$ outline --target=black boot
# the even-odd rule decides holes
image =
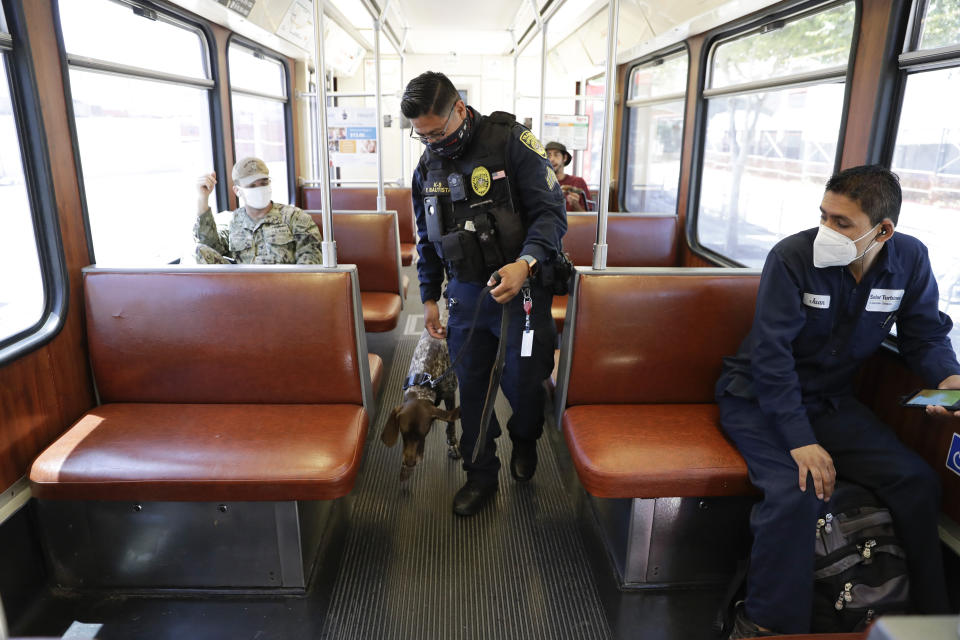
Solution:
[[[748,618],[745,613],[745,607],[741,601],[736,607],[736,613],[732,630],[728,638],[730,640],[736,640],[752,638],[776,636],[781,634],[768,630],[765,630]]]
[[[536,440],[519,440],[513,440],[513,446],[510,464],[511,475],[518,481],[523,482],[527,482],[534,476],[536,469],[538,460],[536,448],[538,444]]]
[[[498,489],[498,485],[495,481],[491,483],[468,479],[464,486],[455,494],[453,502],[453,509],[454,513],[460,516],[471,516],[478,512],[495,494]]]

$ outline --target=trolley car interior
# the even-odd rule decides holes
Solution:
[[[0,638],[132,638],[713,639],[729,581],[750,550],[749,511],[757,496],[742,458],[720,429],[713,391],[723,356],[733,354],[751,326],[763,258],[779,239],[816,225],[824,182],[838,169],[877,162],[899,174],[905,198],[898,227],[927,244],[944,313],[960,319],[960,127],[960,1],[956,0],[352,0],[1,0],[0,30],[0,212],[4,241],[0,269]],[[569,296],[555,297],[552,313],[560,335],[536,477],[524,485],[503,477],[494,502],[471,519],[453,516],[449,502],[465,476],[436,427],[410,480],[399,482],[399,453],[380,442],[382,426],[399,399],[424,316],[417,285],[417,229],[409,185],[423,148],[398,107],[405,83],[426,70],[443,71],[478,112],[510,111],[544,143],[562,140],[573,156],[566,173],[585,178],[593,211],[570,212],[564,246],[577,268]],[[322,266],[193,265],[197,176],[216,173],[213,212],[237,208],[230,170],[244,156],[260,156],[269,167],[274,202],[294,204],[310,214],[323,232]],[[943,490],[940,530],[953,612],[960,610],[960,429],[956,420],[903,409],[898,399],[921,385],[889,340],[858,376],[858,395],[937,471]],[[511,410],[501,394],[495,409],[503,422]],[[510,459],[511,441],[501,437],[500,459]],[[805,637],[865,639],[861,633]]]

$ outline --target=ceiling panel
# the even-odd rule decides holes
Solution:
[[[519,7],[518,0],[485,0],[481,3],[474,0],[445,0],[441,2],[417,0],[392,0],[398,4],[409,28],[440,31],[447,30],[509,30]],[[520,0],[526,3],[530,0]]]

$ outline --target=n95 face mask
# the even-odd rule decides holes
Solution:
[[[266,207],[270,204],[272,196],[272,190],[270,185],[252,188],[240,188],[241,194],[246,205],[255,209],[262,209]]]
[[[873,232],[876,225],[854,241],[844,235],[826,226],[821,224],[813,246],[813,263],[816,268],[823,268],[837,266],[845,266],[864,255],[875,245],[873,241],[861,254],[857,254],[856,242]]]

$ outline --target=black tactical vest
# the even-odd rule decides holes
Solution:
[[[429,241],[441,243],[441,254],[452,276],[463,282],[486,283],[491,273],[518,258],[526,235],[518,210],[514,205],[506,153],[515,120],[513,115],[503,112],[495,112],[488,116],[478,115],[470,142],[463,155],[455,159],[443,158],[426,150],[420,162],[426,172],[422,190]]]

